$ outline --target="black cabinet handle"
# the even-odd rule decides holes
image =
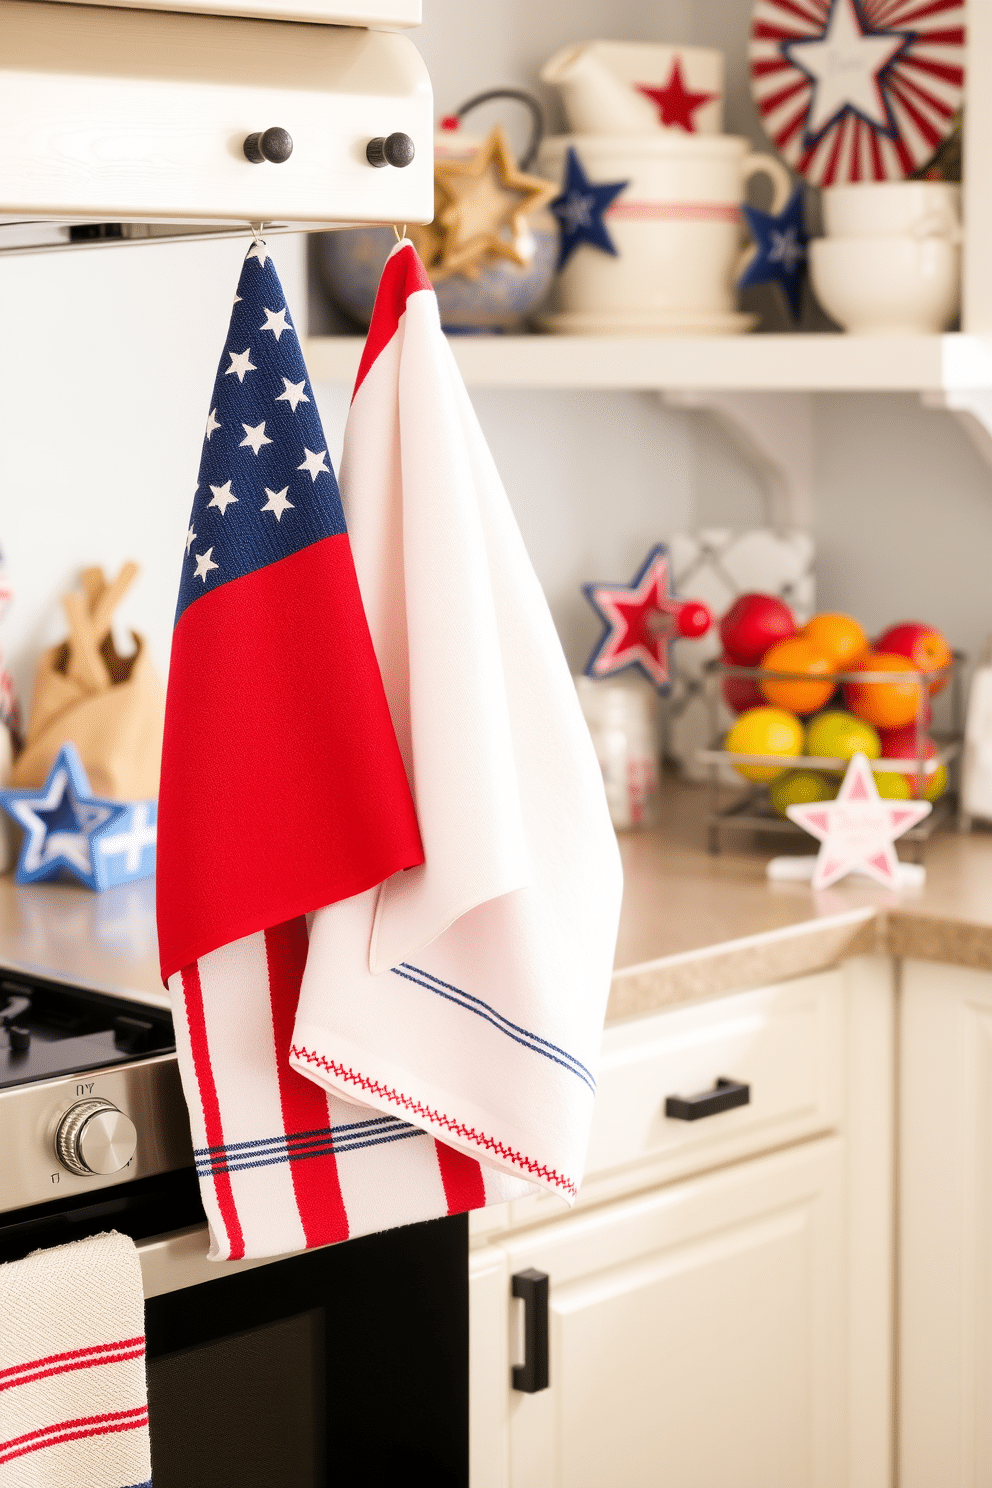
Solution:
[[[284,163],[293,153],[293,140],[287,130],[276,125],[263,131],[251,134],[244,140],[243,149],[246,158],[253,163],[261,163],[265,161],[276,164]]]
[[[404,168],[411,163],[415,155],[415,148],[413,140],[403,132],[395,132],[387,137],[377,137],[370,140],[366,148],[366,156],[369,163],[378,169],[390,165],[397,168]]]
[[[665,1117],[688,1121],[695,1121],[740,1106],[750,1104],[750,1085],[721,1077],[719,1077],[713,1090],[686,1097],[668,1096],[665,1103]]]
[[[512,1275],[512,1296],[523,1299],[524,1315],[525,1363],[512,1368],[512,1389],[527,1393],[536,1393],[549,1387],[549,1276],[533,1268]]]

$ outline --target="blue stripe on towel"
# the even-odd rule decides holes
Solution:
[[[428,990],[483,1018],[499,1031],[531,1051],[542,1055],[574,1074],[594,1093],[596,1086],[595,1079],[584,1064],[565,1050],[514,1023],[482,1000],[408,963],[401,963],[399,967],[392,968],[393,974],[403,977]]]
[[[204,1177],[244,1171],[284,1163],[295,1163],[316,1157],[341,1154],[410,1138],[428,1135],[422,1129],[389,1117],[365,1121],[346,1123],[334,1127],[207,1148],[194,1149],[198,1176]]]

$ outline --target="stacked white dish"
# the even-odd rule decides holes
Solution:
[[[810,243],[810,269],[813,288],[824,310],[847,331],[864,335],[892,336],[935,333],[944,330],[957,313],[960,300],[961,248],[960,187],[953,183],[921,181],[858,183],[826,188],[822,195],[825,236]]]

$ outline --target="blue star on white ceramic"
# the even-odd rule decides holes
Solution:
[[[617,257],[618,251],[610,236],[604,220],[604,214],[618,195],[625,189],[629,182],[593,183],[587,177],[575,148],[569,146],[566,157],[566,174],[561,194],[550,203],[550,208],[560,223],[561,235],[558,269],[564,267],[572,253],[584,243]]]
[[[123,803],[94,796],[77,750],[70,742],[62,747],[43,786],[36,789],[7,789],[0,792],[0,806],[23,828],[24,836],[15,877],[22,884],[55,879],[69,875],[91,889],[101,890],[131,878],[143,877],[154,871],[156,802]]]
[[[913,31],[872,29],[858,0],[833,0],[824,30],[819,38],[783,42],[781,49],[786,58],[814,81],[813,95],[805,123],[805,142],[808,146],[847,110],[856,114],[874,129],[890,135],[894,129],[889,102],[885,92],[885,72],[913,39]]]
[[[793,320],[800,319],[802,283],[806,273],[808,239],[803,220],[803,189],[799,185],[780,214],[769,214],[744,203],[742,208],[755,243],[755,253],[738,283],[739,288],[770,282],[778,283],[784,292]]]

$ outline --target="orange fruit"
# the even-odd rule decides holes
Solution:
[[[869,683],[849,683],[844,685],[845,704],[850,711],[879,729],[898,729],[915,719],[921,701],[922,685],[918,682],[900,682],[894,678],[892,682]],[[915,672],[917,667],[907,657],[893,653],[869,652],[850,667],[852,671],[888,673]]]
[[[833,681],[805,681],[798,678],[787,677],[780,681],[764,677],[759,684],[764,697],[774,706],[802,715],[807,715],[824,706],[835,691]],[[784,673],[799,673],[815,678],[830,674],[832,670],[830,660],[816,649],[808,639],[798,636],[775,643],[762,657],[761,666],[763,670]]]
[[[799,632],[800,636],[810,642],[819,653],[827,657],[834,671],[845,671],[869,649],[868,640],[858,622],[847,614],[826,612],[813,616]]]

